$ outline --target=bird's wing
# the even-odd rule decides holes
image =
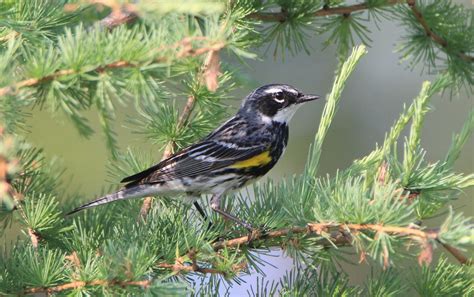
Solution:
[[[125,178],[120,182],[129,183],[125,186],[131,186],[139,184],[156,183],[173,180],[177,178],[198,176],[199,175],[208,173],[214,170],[229,167],[238,168],[265,165],[271,161],[271,157],[268,150],[268,145],[259,144],[244,146],[220,140],[206,140],[189,147],[175,154],[169,158],[137,174]]]

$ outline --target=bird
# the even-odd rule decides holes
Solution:
[[[250,230],[254,229],[252,225],[228,212],[222,208],[221,202],[225,194],[243,187],[263,176],[272,169],[283,154],[288,144],[289,132],[288,123],[297,110],[302,104],[318,99],[319,95],[308,95],[287,84],[267,84],[254,90],[245,97],[237,113],[203,139],[173,154],[168,158],[139,173],[126,177],[120,182],[125,184],[119,191],[104,196],[71,210],[67,215],[89,208],[120,200],[150,196],[185,194],[203,216],[206,216],[197,201],[203,194],[211,195],[210,205],[211,209],[224,217]]]

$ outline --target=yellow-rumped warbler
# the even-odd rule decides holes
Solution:
[[[223,216],[240,224],[248,229],[252,228],[250,224],[242,221],[221,209],[220,202],[222,196],[229,191],[240,188],[266,174],[277,162],[286,148],[289,133],[287,124],[295,112],[302,103],[318,99],[317,95],[305,95],[293,87],[285,84],[269,84],[256,89],[245,98],[241,107],[235,116],[227,121],[201,141],[184,149],[155,165],[137,174],[124,178],[121,182],[126,183],[123,189],[105,196],[74,209],[69,214],[88,208],[119,200],[149,196],[183,193],[194,199],[199,198],[201,194],[212,194],[211,203],[211,208]],[[194,203],[199,211],[203,213],[198,204]]]

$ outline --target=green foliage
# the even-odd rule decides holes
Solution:
[[[359,293],[357,288],[353,288],[348,285],[348,279],[340,274],[331,272],[324,270],[317,272],[311,270],[307,271],[303,271],[291,272],[283,278],[281,282],[280,281],[281,288],[280,292],[281,296],[326,296],[355,296]]]
[[[342,66],[340,70],[340,76],[337,76],[334,82],[332,90],[323,111],[322,120],[321,120],[315,140],[315,146],[312,151],[313,153],[310,157],[308,166],[307,167],[308,174],[314,176],[317,170],[323,143],[328,130],[333,119],[346,81],[360,59],[366,52],[365,46],[359,46],[354,50],[349,58]]]
[[[68,2],[64,0],[53,1],[49,0],[4,0],[0,5],[1,18],[0,19],[0,38],[4,37],[20,35],[25,42],[37,44],[55,40],[59,34],[63,31],[65,27],[74,25],[77,21],[78,13],[66,13],[63,6]]]
[[[416,2],[419,10],[423,16],[427,26],[444,42],[438,43],[431,36],[427,34],[410,7],[406,6],[398,6],[395,15],[407,31],[399,47],[399,51],[405,59],[411,59],[411,66],[420,63],[427,67],[429,72],[438,73],[447,72],[451,77],[456,87],[464,85],[472,88],[474,73],[474,64],[464,54],[472,53],[474,49],[474,37],[469,33],[473,31],[472,10],[468,9],[462,5],[456,4],[449,0],[443,1],[430,1],[424,0]]]
[[[471,109],[468,118],[462,128],[460,133],[454,135],[453,138],[452,143],[450,147],[446,156],[445,163],[445,167],[452,167],[454,163],[459,156],[464,145],[469,138],[470,134],[474,131],[474,109]]]
[[[434,268],[425,266],[413,272],[413,280],[415,291],[421,296],[470,296],[474,291],[474,286],[472,280],[472,274],[467,267],[459,266],[448,263],[447,258],[442,258]]]
[[[368,296],[379,297],[400,296],[406,293],[407,287],[406,285],[397,273],[397,272],[392,269],[384,271],[375,273],[373,270],[366,284],[366,293]]]
[[[67,272],[64,268],[64,253],[58,250],[49,249],[45,248],[35,249],[31,246],[16,246],[13,250],[11,255],[8,255],[7,262],[1,262],[9,268],[8,270],[11,274],[10,276],[15,278],[6,279],[10,284],[14,284],[14,286],[10,288],[6,287],[2,293],[8,293],[11,288],[24,286],[39,287],[56,285],[65,278]]]
[[[58,203],[53,197],[49,197],[44,195],[36,195],[40,197],[31,196],[33,197],[26,197],[23,207],[25,215],[23,219],[25,225],[34,230],[43,234],[48,231],[55,230],[56,232],[59,228],[62,220],[61,213],[57,207]]]
[[[269,44],[270,48],[274,42],[274,50],[273,54],[276,58],[280,51],[284,54],[285,47],[292,55],[304,50],[308,55],[311,49],[307,46],[306,41],[315,30],[314,21],[314,13],[320,8],[322,4],[320,0],[302,0],[296,1],[278,0],[280,1],[275,1],[280,7],[286,19],[284,22],[280,22],[268,27],[263,31]]]
[[[239,11],[234,14],[223,15],[222,19],[215,17],[206,18],[202,24],[204,30],[199,29],[196,19],[185,19],[179,22],[174,16],[165,16],[147,26],[138,25],[132,28],[120,27],[108,33],[99,26],[86,28],[81,25],[71,29],[65,28],[64,33],[57,38],[57,42],[43,44],[33,50],[28,49],[27,45],[23,43],[24,49],[21,71],[9,66],[14,58],[19,46],[12,41],[8,43],[8,48],[0,62],[5,73],[10,72],[12,78],[18,81],[24,79],[37,79],[27,100],[12,103],[6,102],[3,108],[5,114],[9,114],[27,105],[46,107],[54,113],[62,111],[71,119],[82,135],[89,136],[93,132],[83,114],[85,110],[95,107],[98,111],[99,120],[106,137],[106,144],[113,154],[117,156],[117,142],[113,127],[117,105],[125,105],[129,98],[135,98],[136,107],[147,106],[154,103],[156,98],[166,98],[167,91],[161,82],[172,77],[180,79],[185,68],[187,72],[192,64],[197,65],[202,61],[202,55],[194,55],[193,51],[200,48],[204,49],[220,44],[225,45],[229,51],[243,57],[251,57],[245,49],[253,42],[249,39],[245,23],[238,18],[245,11]],[[202,85],[198,88],[192,86],[193,95],[204,97],[212,101],[212,96],[205,96]],[[21,124],[21,117],[15,122],[15,117],[9,117],[9,128]],[[225,75],[220,78],[224,84],[227,79]],[[214,110],[205,109],[210,114],[216,114]],[[182,56],[187,59],[175,63]],[[233,32],[235,26],[241,30]]]
[[[359,40],[365,44],[370,44],[371,40],[369,36],[369,30],[364,23],[366,20],[363,19],[360,14],[346,14],[348,15],[333,16],[321,23],[321,32],[330,32],[328,39],[324,42],[326,47],[334,43],[337,47],[338,56],[341,60],[346,56],[350,50],[356,43],[354,36]]]

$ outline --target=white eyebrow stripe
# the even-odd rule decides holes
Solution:
[[[266,89],[265,93],[275,93],[282,92],[282,89],[280,88],[271,88],[267,90]]]
[[[286,90],[288,91],[294,94],[294,95],[298,95],[298,91],[292,89],[288,89],[290,90]]]

